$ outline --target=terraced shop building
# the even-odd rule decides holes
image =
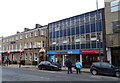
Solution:
[[[77,59],[81,61],[84,67],[90,67],[91,63],[95,61],[100,61],[100,59],[99,52],[102,57],[104,53],[104,51],[103,49],[105,48],[103,42],[104,42],[103,39],[104,36],[102,35],[104,34],[103,31],[105,27],[104,26],[104,7],[103,9],[99,9],[97,14],[97,10],[89,12],[79,15],[68,18],[63,19],[58,21],[53,22],[48,24],[49,36],[49,50],[47,51],[47,55],[49,58],[49,60],[54,60],[52,61],[57,62],[63,65],[64,67],[64,63],[66,59],[66,58],[70,58],[72,60],[73,64],[75,63]],[[101,41],[98,41],[99,40]]]
[[[38,61],[45,60],[46,60],[46,46],[47,30],[47,26],[42,26],[38,24],[35,25],[37,26],[33,29],[31,29],[25,28],[23,32],[18,32],[14,35],[13,35],[6,37],[3,38],[2,46],[3,50],[2,55],[4,62],[8,57],[12,63],[19,63],[21,59],[24,63],[25,61],[25,64],[36,64],[40,62]]]
[[[107,55],[108,59],[110,62],[111,63],[116,66],[120,66],[120,0],[105,0],[105,17],[106,21],[105,19],[106,25],[106,36],[107,42],[106,40],[107,50]]]

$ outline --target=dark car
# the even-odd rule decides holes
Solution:
[[[42,70],[44,69],[49,70],[61,70],[61,66],[57,64],[49,62],[50,61],[41,61],[39,65],[38,66],[39,69]]]
[[[100,74],[113,75],[119,77],[120,77],[120,68],[114,66],[106,62],[96,62],[92,63],[90,70],[90,71],[93,75]]]

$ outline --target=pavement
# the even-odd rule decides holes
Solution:
[[[21,65],[20,69],[21,68],[25,68],[34,69],[38,69],[38,66],[30,65]],[[15,68],[19,68],[19,64],[12,64],[5,67]],[[82,68],[81,71],[83,72],[90,73],[90,68]],[[67,71],[67,67],[62,67],[62,71]],[[76,69],[74,68],[71,69],[74,71],[76,71]]]

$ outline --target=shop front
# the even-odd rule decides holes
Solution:
[[[47,53],[48,59],[49,61],[53,61],[53,62],[63,65],[61,66],[65,66],[65,64],[64,64],[67,58],[68,60],[68,58],[72,61],[73,65],[75,64],[76,60],[82,60],[80,58],[81,54],[80,56],[80,50],[67,50],[65,51],[48,51]]]
[[[92,63],[95,62],[99,62],[101,60],[99,59],[103,59],[100,57],[104,55],[103,54],[102,51],[100,55],[99,52],[100,54],[99,50],[83,50],[81,51],[82,55],[82,61],[83,67],[88,67],[89,68]]]

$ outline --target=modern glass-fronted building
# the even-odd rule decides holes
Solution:
[[[54,22],[48,24],[49,38],[49,48],[47,52],[47,56],[49,57],[49,60],[54,60],[52,61],[57,62],[63,65],[64,67],[64,61],[67,59],[65,58],[70,58],[73,63],[74,64],[77,59],[78,61],[78,59],[82,62],[84,67],[89,67],[91,63],[95,61],[99,61],[100,60],[100,56],[98,55],[103,55],[103,26],[104,8],[102,8],[97,11],[97,10],[90,12],[79,15],[64,19]]]

